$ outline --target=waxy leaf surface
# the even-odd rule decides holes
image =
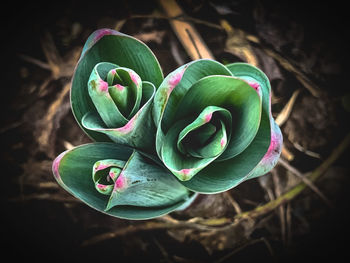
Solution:
[[[90,206],[102,212],[116,217],[132,219],[145,219],[157,217],[166,214],[179,208],[187,203],[193,195],[172,176],[167,170],[160,166],[150,159],[130,148],[113,143],[92,143],[79,146],[63,153],[56,158],[53,164],[53,172],[58,183],[69,192]],[[97,166],[103,166],[99,168],[101,171],[111,167],[118,167],[125,163],[114,182],[112,192],[109,196],[100,192],[96,188],[96,178],[93,178]],[[106,166],[106,160],[110,162]]]
[[[158,87],[163,79],[163,74],[158,61],[151,50],[142,42],[132,37],[110,29],[100,29],[91,34],[84,46],[81,56],[75,69],[72,81],[71,94],[71,104],[73,113],[78,123],[90,137],[97,141],[111,141],[105,134],[87,129],[82,124],[82,118],[88,113],[97,113],[96,108],[89,95],[87,86],[91,73],[97,64],[102,62],[114,64],[124,68],[132,70],[137,73],[142,81],[147,81]],[[116,129],[121,127],[112,127]]]

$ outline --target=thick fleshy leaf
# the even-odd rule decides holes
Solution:
[[[92,130],[85,129],[82,125],[82,119],[88,112],[97,112],[87,90],[87,84],[91,73],[96,64],[103,62],[109,62],[125,68],[131,69],[138,74],[143,81],[148,81],[152,83],[158,88],[163,79],[163,74],[157,59],[149,48],[142,42],[132,37],[110,29],[100,29],[91,34],[84,46],[81,56],[75,70],[72,81],[71,94],[71,104],[73,113],[78,123],[90,137],[98,141],[111,141],[103,133],[99,133]]]
[[[154,119],[158,128],[158,123],[162,118],[162,124],[165,128],[169,128],[169,124],[163,123],[175,113],[181,100],[193,84],[204,77],[214,75],[222,75],[231,76],[231,72],[223,65],[216,61],[208,59],[202,59],[193,61],[182,66],[169,74],[164,80],[160,86],[155,97],[154,108]]]
[[[283,138],[281,131],[279,127],[276,123],[272,115],[271,108],[271,90],[270,83],[266,75],[259,69],[249,64],[243,63],[235,63],[227,66],[232,73],[236,76],[245,80],[260,93],[264,93],[264,100],[263,102],[268,113],[270,126],[270,144],[268,149],[266,153],[261,161],[249,175],[246,179],[249,179],[260,176],[265,174],[269,171],[276,165],[277,161],[280,156],[282,150]]]
[[[228,139],[227,133],[227,129],[223,121],[219,120],[216,128],[216,132],[205,141],[203,139],[202,145],[197,143],[194,145],[190,142],[192,138],[197,138],[195,131],[192,136],[189,136],[189,140],[187,140],[188,147],[188,153],[194,157],[203,158],[209,158],[219,156],[226,148],[227,143]],[[204,137],[203,132],[198,134],[199,139],[202,139]]]
[[[230,112],[222,108],[214,106],[209,106],[204,109],[194,121],[188,125],[180,132],[177,143],[178,150],[184,154],[189,154],[194,157],[203,158],[208,158],[216,156],[222,153],[225,148],[227,141],[227,137],[231,137],[229,132],[228,136],[226,130],[231,131],[232,123],[232,118]],[[219,118],[223,118],[223,121]]]
[[[188,205],[188,202],[193,200],[193,194],[189,192],[165,169],[155,163],[151,160],[127,147],[112,143],[92,143],[79,146],[63,153],[56,158],[53,164],[53,172],[56,179],[59,184],[70,193],[93,208],[112,216],[129,219],[147,219],[161,216],[182,207],[184,205]],[[100,163],[96,165],[96,162],[110,160],[112,159],[127,163],[117,177],[114,183],[113,191],[117,190],[116,196],[110,197],[97,191],[94,181],[92,177],[93,171]],[[107,168],[103,166],[97,169],[103,170]],[[107,207],[110,201],[114,206]],[[156,206],[157,201],[164,202]],[[120,199],[119,204],[116,200]]]
[[[156,144],[156,149],[159,156],[160,156],[161,142],[165,136],[164,132],[167,132],[168,126],[173,124],[164,122],[173,115],[177,109],[179,103],[192,85],[199,80],[204,77],[212,75],[223,75],[232,76],[231,72],[223,65],[216,61],[208,59],[201,59],[190,62],[180,67],[168,75],[161,84],[157,91],[154,99],[153,116],[157,129]]]
[[[178,182],[170,174],[166,174],[166,170],[162,169],[157,165],[152,165],[144,161],[144,157],[135,151],[127,163],[116,181],[109,200],[106,207],[106,211],[116,206],[125,205],[144,207],[159,207],[170,206],[176,203],[181,202],[187,199],[189,193],[185,187],[180,187]]]
[[[128,117],[128,120],[131,111],[132,103],[130,100],[130,92],[129,88],[120,84],[116,84],[108,87],[108,92],[120,112],[123,116],[124,118]]]
[[[120,111],[117,105],[111,96],[109,92],[109,84],[103,79],[106,79],[107,72],[117,67],[117,65],[110,63],[98,63],[93,69],[88,82],[88,91],[91,99],[99,115],[105,124],[109,127],[119,127],[125,125],[128,121]]]
[[[229,129],[230,139],[226,150],[218,159],[226,159],[231,158],[242,152],[251,142],[254,138],[259,127],[261,112],[261,101],[259,97],[252,87],[245,82],[239,79],[227,76],[208,76],[195,83],[189,90],[183,98],[171,122],[175,122],[192,113],[201,112],[205,107],[212,106],[220,107],[230,111],[232,118],[232,128]]]
[[[155,88],[153,84],[149,82],[143,81],[142,84],[142,98],[141,103],[142,107],[124,126],[113,128],[108,128],[96,112],[90,112],[85,115],[82,120],[82,124],[85,129],[105,134],[114,142],[131,146],[149,152],[154,152],[155,131],[155,127],[152,119],[151,112],[152,101],[155,93]]]
[[[270,145],[267,152],[259,163],[249,175],[246,179],[250,179],[261,176],[267,173],[276,165],[281,153],[282,149],[283,137],[281,131],[279,127],[274,120],[272,120],[271,127],[272,127],[271,140]]]
[[[141,101],[142,95],[142,83],[141,79],[136,72],[127,68],[119,67],[110,71],[107,77],[107,82],[111,83],[115,88],[111,96],[119,107],[119,103],[119,98],[124,96],[124,105],[120,105],[122,108],[122,112],[126,118],[130,119],[139,109]]]
[[[112,193],[114,183],[122,170],[125,164],[125,162],[120,160],[111,159],[108,159],[104,160],[100,160],[95,163],[92,170],[92,178],[95,184],[95,186],[96,190],[103,194],[107,194],[108,195]]]
[[[186,117],[203,112],[210,107],[219,107],[225,109],[229,112],[232,117],[232,129],[231,126],[231,119],[227,128],[222,122],[222,128],[218,127],[222,132],[218,133],[218,142],[217,146],[221,147],[221,139],[222,141],[222,147],[227,146],[224,151],[219,151],[218,154],[224,155],[228,151],[225,157],[233,157],[245,150],[254,138],[259,127],[261,111],[261,101],[258,95],[254,89],[244,81],[239,79],[227,76],[210,76],[201,79],[193,85],[185,95],[179,105],[179,108],[171,121],[175,123],[170,129],[163,140],[163,145],[161,151],[161,158],[166,166],[181,180],[187,181],[191,179],[194,175],[214,161],[220,155],[215,155],[205,158],[191,158],[185,155],[176,149],[176,138],[182,136],[180,131],[186,132],[186,127],[189,129],[198,122],[198,118],[190,125],[185,121]],[[229,134],[228,139],[226,134]]]
[[[247,179],[247,177],[258,164],[261,160],[267,150],[270,136],[269,125],[262,120],[260,125],[262,125],[252,143],[240,154],[231,159],[223,161],[217,161],[212,163],[193,177],[190,181],[182,182],[184,186],[193,191],[210,194],[222,192],[231,189]]]
[[[171,127],[164,140],[164,143],[161,150],[161,159],[166,167],[181,181],[185,181],[189,180],[197,173],[202,169],[215,160],[218,157],[216,156],[204,158],[198,158],[188,155],[181,153],[177,148],[177,138],[182,130],[186,127],[189,121],[188,119],[183,119],[185,120],[181,120]],[[222,133],[221,135],[223,138],[224,136]]]
[[[254,170],[262,160],[264,156],[267,152],[271,141],[271,123],[274,122],[272,118],[270,104],[270,95],[271,89],[269,81],[266,75],[256,67],[245,63],[235,63],[227,66],[231,71],[234,76],[244,80],[256,90],[262,97],[262,111],[259,129],[254,139],[244,151],[233,158],[222,161],[216,161],[201,171],[194,177],[190,181],[182,182],[189,189],[203,193],[216,193],[224,191],[236,186],[247,179],[255,177],[254,175],[261,175],[259,171],[254,172]]]

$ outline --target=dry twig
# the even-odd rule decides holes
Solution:
[[[285,243],[287,233],[286,232],[286,228],[285,211],[285,207],[286,206],[282,205],[278,208],[279,218],[280,220],[281,230],[282,239]],[[282,192],[280,181],[280,180],[277,174],[276,170],[272,170],[271,173],[275,188],[275,194],[276,198],[280,196],[281,196]]]
[[[220,30],[223,30],[222,26],[218,24],[213,23],[203,20],[195,18],[194,18],[183,13],[182,14],[174,16],[168,16],[160,14],[152,14],[148,15],[140,14],[131,15],[128,19],[146,18],[157,19],[163,19],[171,21],[171,20],[175,20],[185,22],[192,22],[197,24],[201,24],[206,26]]]
[[[314,183],[298,170],[287,162],[281,158],[278,161],[279,165],[280,164],[288,170],[293,174],[299,178],[311,189],[325,202],[328,206],[333,207],[332,203],[330,201],[318,188]]]
[[[292,141],[294,147],[299,151],[305,153],[305,154],[314,158],[316,158],[321,159],[321,155],[319,153],[311,151],[305,148],[299,144],[300,143],[294,142]],[[290,139],[291,141],[291,138]]]
[[[241,220],[245,218],[253,218],[251,219],[257,218],[272,211],[278,207],[282,204],[286,203],[292,200],[302,192],[307,186],[306,182],[301,182],[290,190],[274,200],[264,205],[259,206],[254,209],[235,216],[235,220]],[[350,134],[347,135],[342,141],[334,150],[328,158],[318,167],[314,171],[309,174],[308,179],[312,182],[316,181],[320,177],[347,149],[350,143]]]
[[[214,59],[214,57],[197,31],[191,23],[183,21],[173,20],[169,20],[170,23],[173,29],[189,56],[194,60],[204,58]],[[161,6],[169,17],[174,17],[183,15],[183,11],[177,4],[174,0],[159,0]]]
[[[290,115],[293,108],[295,102],[300,92],[300,89],[299,89],[295,91],[294,90],[293,94],[285,106],[282,110],[278,115],[276,119],[276,123],[280,126],[281,126],[286,122]]]
[[[242,211],[239,205],[229,192],[228,191],[223,193],[225,197],[226,198],[227,198],[235,210],[236,213],[238,214],[242,213]]]
[[[233,28],[226,20],[223,19],[219,22],[221,22],[221,27],[225,29],[227,36],[227,37],[225,45],[225,51],[233,54],[242,59],[242,60],[255,66],[258,66],[258,59],[254,53],[251,46],[246,37],[246,33],[242,30]]]
[[[281,66],[287,70],[295,75],[295,76],[308,91],[314,96],[320,98],[322,93],[320,89],[303,73],[298,68],[285,58],[273,50],[269,48],[263,48],[263,51],[268,55],[272,57],[277,61],[278,61]]]

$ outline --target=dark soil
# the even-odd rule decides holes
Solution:
[[[293,201],[283,205],[285,216],[290,218],[283,233],[278,210],[259,219],[249,231],[218,231],[211,235],[189,229],[137,231],[83,246],[84,242],[98,235],[143,223],[112,218],[97,212],[77,201],[57,186],[51,173],[52,159],[71,145],[78,145],[90,141],[76,123],[70,110],[68,93],[59,96],[70,79],[70,74],[49,79],[52,72],[28,60],[28,56],[47,63],[43,45],[53,42],[64,61],[72,61],[92,31],[102,27],[114,27],[117,21],[127,19],[120,31],[141,38],[154,52],[161,64],[165,75],[178,67],[179,59],[185,63],[190,60],[170,27],[168,20],[157,18],[134,18],[135,15],[155,15],[160,10],[156,2],[151,1],[146,5],[136,1],[124,1],[87,3],[83,1],[48,1],[36,5],[32,2],[9,4],[2,19],[3,31],[3,92],[1,98],[1,156],[2,178],[0,236],[3,253],[11,258],[41,261],[83,259],[129,262],[143,261],[158,262],[250,262],[254,260],[285,262],[300,260],[325,260],[346,255],[349,235],[348,194],[349,180],[348,151],[342,155],[315,185],[333,203],[331,208],[311,190],[307,189]],[[305,3],[265,1],[221,1],[188,0],[179,2],[188,16],[219,25],[223,18],[235,28],[257,37],[261,42],[250,42],[252,52],[258,59],[260,65],[270,78],[275,99],[272,106],[274,117],[278,114],[296,90],[301,90],[290,117],[282,127],[285,147],[295,155],[290,164],[302,172],[312,171],[325,160],[349,131],[348,124],[349,114],[343,101],[349,94],[345,72],[347,50],[344,37],[347,33],[345,8],[338,3],[304,6]],[[228,192],[238,203],[244,212],[269,201],[269,191],[276,195],[277,186],[286,191],[295,181],[295,177],[279,164],[273,172],[280,179],[276,184],[271,173],[262,178],[248,181]],[[224,194],[206,196],[201,195],[188,210],[171,214],[174,218],[186,220],[194,217],[211,218],[233,218],[236,212]],[[196,22],[196,27],[217,60],[223,63],[242,61],[240,55],[228,51],[225,45],[227,37],[226,31]],[[294,65],[323,93],[320,97],[313,96],[298,79],[295,73],[290,71],[277,60],[264,53],[264,49],[272,50]],[[49,110],[56,101],[60,102],[52,117],[48,118]],[[175,59],[174,48],[179,51]]]

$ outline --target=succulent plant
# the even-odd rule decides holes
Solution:
[[[171,73],[164,80],[162,71],[157,59],[149,48],[143,43],[132,37],[110,29],[102,29],[94,32],[88,39],[84,47],[73,76],[71,90],[71,107],[76,120],[80,126],[94,142],[76,147],[59,155],[53,163],[53,173],[58,183],[69,192],[90,206],[100,211],[113,216],[130,219],[145,219],[157,217],[188,206],[195,198],[198,193],[216,193],[225,191],[248,179],[263,175],[273,168],[281,153],[282,135],[271,114],[271,89],[269,81],[265,74],[257,68],[245,63],[236,63],[225,66],[214,60],[202,59],[185,64]]]
[[[164,164],[179,180],[183,185],[195,192],[208,193],[216,193],[225,191],[237,185],[245,180],[265,174],[273,168],[281,154],[282,134],[271,113],[271,87],[267,77],[260,69],[245,63],[234,63],[225,66],[216,61],[203,59],[194,61],[184,65],[168,75],[157,90],[154,100],[153,113],[154,120],[157,127],[156,144],[157,154]]]
[[[110,29],[100,29],[91,34],[84,46],[73,76],[71,91],[71,104],[73,113],[78,123],[91,138],[97,141],[111,141],[132,146],[140,149],[152,151],[153,147],[151,138],[154,137],[154,125],[150,114],[152,102],[156,89],[163,80],[163,74],[157,59],[149,48],[143,43],[132,37]]]

